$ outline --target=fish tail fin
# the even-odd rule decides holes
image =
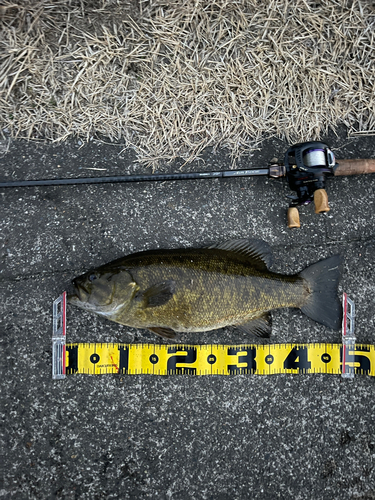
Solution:
[[[302,312],[312,319],[330,328],[337,330],[340,328],[342,320],[342,306],[337,294],[338,284],[340,277],[341,257],[336,255],[311,265],[298,275],[306,280],[311,293],[307,300],[306,304],[301,308]]]

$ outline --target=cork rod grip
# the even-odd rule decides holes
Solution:
[[[356,159],[352,160],[348,159],[337,159],[338,165],[335,171],[334,175],[337,176],[355,175],[360,174],[364,174],[375,173],[375,159]]]

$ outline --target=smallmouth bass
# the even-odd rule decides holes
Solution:
[[[269,338],[271,331],[271,310],[288,307],[298,308],[312,319],[330,328],[339,329],[342,321],[342,307],[337,295],[341,258],[336,255],[316,263],[295,275],[282,275],[268,270],[272,258],[270,248],[264,241],[243,239],[203,248],[144,251],[123,257],[73,279],[75,293],[67,298],[71,304],[100,315],[118,323],[132,327],[147,329],[163,337],[173,338],[176,332],[200,332],[214,330],[227,326],[237,326],[247,333]]]

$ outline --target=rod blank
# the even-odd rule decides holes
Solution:
[[[141,174],[117,176],[89,177],[62,179],[25,180],[0,182],[0,188],[42,186],[53,186],[68,185],[91,184],[114,183],[153,181],[188,180],[189,179],[203,179],[256,176],[265,176],[269,174],[269,168],[263,168],[261,169],[250,169],[222,171],[200,172],[181,173],[161,174]]]

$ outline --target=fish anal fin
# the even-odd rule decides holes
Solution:
[[[252,334],[259,337],[265,338],[269,338],[271,334],[272,328],[272,318],[270,312],[264,312],[258,316],[253,318],[245,323],[235,326],[247,334]]]
[[[142,295],[144,300],[144,306],[147,308],[157,307],[166,304],[173,296],[175,289],[175,280],[168,280],[154,285],[144,291]]]
[[[175,338],[176,337],[176,333],[171,329],[163,327],[149,327],[148,329],[159,336],[164,338],[171,339]]]

